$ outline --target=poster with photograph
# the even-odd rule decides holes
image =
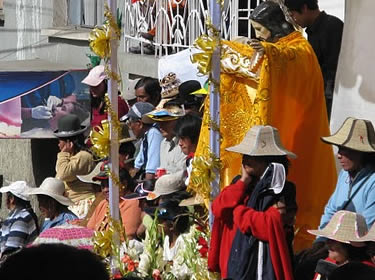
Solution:
[[[73,71],[33,72],[0,72],[0,137],[5,138],[54,138],[53,132],[57,129],[58,121],[61,117],[71,113],[78,115],[82,123],[90,123],[90,99],[89,90],[87,86],[81,83],[84,77],[88,74],[88,70],[75,70]]]

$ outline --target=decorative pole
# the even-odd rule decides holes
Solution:
[[[110,156],[109,158],[111,167],[111,171],[115,178],[119,178],[119,149],[118,134],[111,120],[111,114],[108,114],[108,116],[110,127]],[[110,213],[111,217],[115,220],[119,220],[119,187],[114,183],[110,175],[109,180],[109,199]],[[118,81],[113,77],[108,78],[108,93],[112,110],[117,117],[118,114]],[[110,49],[111,55],[108,64],[109,70],[113,73],[117,73],[117,59],[118,39],[114,35],[115,31],[111,25],[111,34]],[[114,17],[116,18],[117,12],[117,0],[108,0],[109,9]]]
[[[210,78],[211,85],[210,88],[210,119],[212,124],[210,131],[210,147],[211,151],[218,160],[220,157],[220,132],[218,128],[220,127],[220,69],[221,49],[220,45],[221,27],[221,23],[223,0],[210,0],[210,17],[212,26],[209,26],[208,31],[208,35],[214,39],[217,43],[213,51],[212,56]],[[220,170],[215,169],[216,174],[215,179],[211,184],[211,201],[220,193]]]

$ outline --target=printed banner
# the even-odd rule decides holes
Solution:
[[[88,74],[87,70],[78,70],[73,71],[30,72],[0,72],[0,138],[54,138],[53,132],[57,129],[58,120],[63,116],[72,113],[78,115],[82,122],[89,124],[90,118],[90,99],[89,90],[87,86],[81,83],[82,79]]]

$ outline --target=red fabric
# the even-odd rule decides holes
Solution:
[[[91,127],[93,127],[101,125],[101,121],[107,119],[108,117],[108,115],[105,111],[104,114],[100,114],[100,109],[98,108],[92,108],[92,114]],[[119,95],[118,100],[118,117],[120,118],[123,116],[128,113],[129,109],[127,104]]]
[[[293,279],[292,267],[288,248],[280,214],[276,208],[270,207],[267,211],[263,212],[256,211],[243,205],[247,201],[246,190],[246,185],[239,179],[236,183],[225,188],[214,201],[212,205],[212,212],[215,217],[211,235],[211,240],[208,258],[208,270],[220,272],[222,278],[227,278],[227,265],[231,250],[233,240],[238,229],[245,233],[251,231],[252,235],[258,239],[268,242],[270,247],[271,259],[277,280],[289,280]]]
[[[256,211],[253,209],[240,204],[233,210],[234,224],[242,233],[247,233],[251,232],[254,237],[263,241],[268,242],[269,246],[272,263],[275,274],[277,280],[289,280],[293,279],[293,272],[290,257],[280,213],[275,207],[271,207],[264,212]]]
[[[212,207],[212,212],[215,217],[211,235],[210,246],[208,256],[208,266],[209,270],[214,271],[221,272],[221,277],[226,279],[227,271],[227,264],[232,246],[232,242],[238,228],[233,223],[233,209],[240,204],[244,202],[246,187],[242,181],[238,180],[236,183],[224,188],[218,196],[213,202]]]

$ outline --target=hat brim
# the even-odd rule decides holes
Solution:
[[[343,147],[356,151],[367,153],[374,153],[375,151],[371,146],[367,145],[362,148],[360,147],[355,147],[351,145],[347,145],[351,142],[348,142],[348,144],[345,144],[346,141],[335,135],[330,136],[322,137],[321,136],[321,140],[325,143]],[[366,148],[368,149],[363,149]]]
[[[81,181],[85,183],[89,183],[93,184],[100,185],[100,182],[93,180],[94,177],[99,173],[100,173],[100,168],[102,164],[102,162],[99,162],[95,167],[89,174],[85,175],[78,175],[77,178]]]
[[[313,235],[318,236],[324,237],[329,239],[337,241],[343,243],[350,244],[350,241],[346,240],[343,240],[334,236],[330,235],[323,230],[307,230],[307,232]]]
[[[0,189],[0,193],[5,193],[9,192],[13,194],[15,196],[21,199],[26,201],[30,201],[30,198],[28,194],[22,194],[16,193],[13,189],[8,186],[4,186],[6,187],[1,187]]]
[[[124,200],[138,200],[143,199],[147,197],[148,196],[144,195],[143,196],[136,193],[133,193],[126,195],[122,197],[120,197]]]
[[[153,200],[158,199],[156,198],[160,197],[161,194],[159,194],[155,192],[151,192],[147,195],[146,199],[150,201]]]
[[[195,196],[185,199],[183,199],[179,204],[179,206],[183,207],[199,205],[204,204],[204,200],[199,196]]]
[[[102,78],[96,79],[92,79],[94,78],[90,77],[90,73],[88,76],[81,81],[81,83],[85,84],[89,86],[94,86],[94,87],[99,85],[101,83],[106,79],[105,77],[101,79]]]
[[[39,188],[36,188],[28,192],[29,195],[45,195],[50,197],[54,199],[58,202],[63,205],[68,206],[74,205],[74,202],[70,199],[67,197],[61,195],[57,195],[47,191]]]
[[[88,126],[81,126],[80,130],[74,131],[64,132],[66,131],[60,132],[57,130],[53,133],[54,135],[55,136],[59,138],[65,138],[75,136],[84,133],[88,128]]]
[[[241,143],[238,145],[226,148],[227,151],[238,153],[245,155],[254,156],[287,156],[292,159],[293,159],[297,158],[296,154],[293,153],[287,150],[281,149],[274,149],[273,152],[265,153],[251,153],[253,152],[249,151],[249,147],[245,145],[242,143]]]
[[[123,138],[119,140],[119,142],[120,144],[130,142],[132,142],[136,140],[136,138],[130,137],[126,138]]]

